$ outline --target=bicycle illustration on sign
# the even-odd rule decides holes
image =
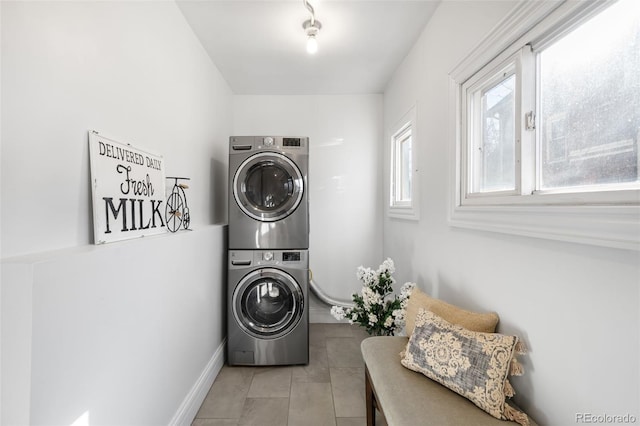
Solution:
[[[165,219],[167,228],[172,232],[175,232],[181,228],[188,229],[190,224],[190,217],[185,190],[188,189],[188,185],[179,182],[179,180],[190,180],[190,178],[180,177],[165,177],[168,179],[174,179],[174,185],[166,203],[165,212]]]

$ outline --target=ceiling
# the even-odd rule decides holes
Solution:
[[[301,24],[311,16],[301,0],[176,0],[178,6],[213,61],[236,94],[267,95],[336,94],[363,94],[382,93],[393,72],[407,54],[438,5],[438,0],[309,0],[316,12],[316,18],[323,26],[317,37],[319,49],[314,56],[305,52],[306,36]]]

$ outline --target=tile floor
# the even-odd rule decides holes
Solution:
[[[308,366],[257,367],[223,367],[198,412],[191,426],[315,426],[365,426],[364,364],[360,352],[360,342],[369,335],[359,327],[342,324],[327,324],[311,323],[310,328],[310,361]],[[382,426],[386,426],[383,421],[378,421]]]

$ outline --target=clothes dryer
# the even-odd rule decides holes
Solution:
[[[309,249],[309,222],[307,180],[308,166],[308,137],[286,137],[254,136],[242,137],[234,136],[230,138],[229,153],[229,181],[230,185],[228,218],[229,224],[229,249]]]
[[[230,250],[228,258],[228,286],[227,345],[229,365],[281,365],[308,364],[309,358],[308,284],[309,276],[307,250]]]

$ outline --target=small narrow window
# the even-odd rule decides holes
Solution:
[[[492,64],[486,67],[473,78],[464,84],[466,111],[466,166],[467,180],[465,186],[465,197],[469,197],[518,194],[520,190],[519,146],[518,141],[519,124],[516,118],[521,108],[517,91],[522,53],[519,52],[498,65]]]
[[[411,186],[412,184],[411,174],[412,160],[412,144],[411,127],[409,125],[403,129],[401,133],[397,135],[394,142],[395,146],[395,167],[396,171],[395,175],[394,196],[394,205],[398,206],[403,205],[410,205],[412,198]]]
[[[391,180],[389,213],[391,216],[398,217],[416,219],[418,218],[417,210],[415,168],[415,114],[413,110],[403,118],[396,127],[391,140],[391,172],[390,176]]]
[[[487,84],[471,94],[473,105],[472,113],[476,115],[477,130],[472,137],[472,170],[471,174],[472,182],[472,192],[479,193],[512,190],[516,189],[515,127],[515,85],[516,77],[514,73],[515,68],[511,66],[489,80]]]

